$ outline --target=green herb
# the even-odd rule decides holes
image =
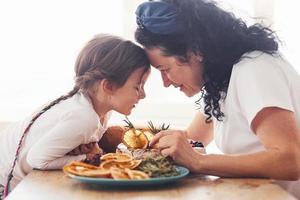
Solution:
[[[142,163],[138,166],[138,169],[146,173],[151,177],[166,177],[179,175],[179,172],[177,171],[171,158],[162,156],[163,155],[159,155],[155,157],[150,157],[150,156],[143,159]]]
[[[134,125],[133,125],[127,116],[124,117],[127,119],[123,120],[123,121],[128,125],[124,126],[130,129],[135,129]]]
[[[167,130],[168,129],[170,125],[167,125],[167,127],[164,123],[159,127],[158,128],[153,125],[152,121],[148,121],[149,126],[148,126],[150,131],[154,134],[156,134],[161,131],[163,130]]]

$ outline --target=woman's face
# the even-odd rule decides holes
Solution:
[[[144,99],[146,96],[144,89],[144,85],[149,75],[151,70],[149,69],[145,72],[145,68],[139,68],[132,73],[127,80],[124,85],[114,90],[111,100],[111,104],[112,104],[114,110],[125,115],[130,115],[131,111],[139,101],[140,99]]]
[[[173,56],[164,56],[162,50],[159,48],[152,48],[150,49],[146,49],[147,54],[149,59],[152,66],[160,71],[164,86],[168,88],[171,84],[176,88],[180,88],[180,91],[184,92],[186,96],[191,97],[199,92],[203,86],[202,69],[201,61],[203,57],[195,56],[194,54],[190,55],[189,62],[184,62],[180,61],[177,57]]]

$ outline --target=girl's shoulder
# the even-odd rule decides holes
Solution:
[[[80,93],[77,93],[71,97],[58,103],[42,114],[40,118],[49,122],[52,121],[54,122],[58,120],[59,121],[72,121],[75,123],[86,124],[90,126],[94,126],[97,125],[98,121],[97,115],[95,112],[91,103],[87,97]]]

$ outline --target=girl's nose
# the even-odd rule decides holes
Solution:
[[[147,96],[146,95],[145,91],[143,87],[141,87],[139,91],[139,99],[143,99]]]

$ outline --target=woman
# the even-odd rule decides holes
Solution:
[[[207,174],[225,177],[263,177],[281,180],[282,185],[300,199],[300,192],[295,189],[300,187],[299,179],[300,173],[300,100],[300,77],[286,60],[280,54],[274,32],[259,24],[249,26],[241,19],[236,18],[233,14],[225,11],[218,7],[215,2],[200,0],[163,0],[142,3],[136,11],[138,27],[135,34],[136,41],[143,45],[153,67],[159,70],[165,87],[172,85],[190,97],[200,93],[201,97],[197,102],[201,109],[197,114],[188,129],[184,131],[178,130],[163,131],[156,135],[152,143],[157,145],[163,154],[171,156],[177,163],[185,166],[195,173]],[[218,147],[223,151],[225,155],[203,155],[195,152],[188,143],[187,138],[201,141],[206,145],[214,139]]]

